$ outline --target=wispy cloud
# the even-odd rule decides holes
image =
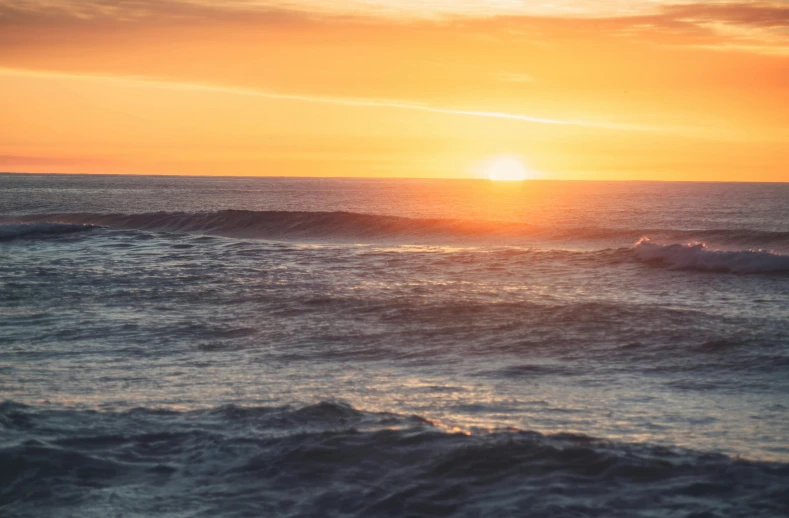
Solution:
[[[88,164],[99,164],[107,161],[100,158],[94,157],[51,156],[23,155],[0,155],[0,171],[3,171],[4,166],[12,168],[22,166],[27,167],[50,166],[76,166]]]
[[[527,74],[521,73],[501,73],[496,75],[496,76],[500,81],[516,83],[531,83],[535,81],[534,77]]]
[[[764,43],[789,44],[789,3],[763,2],[749,2],[701,3],[671,5],[663,6],[657,14],[636,18],[633,28],[643,27],[645,32],[665,31],[692,36],[715,36],[730,43],[747,41]]]
[[[772,24],[779,20],[786,21],[785,15],[788,5],[785,0],[771,1],[749,1],[709,0],[705,2],[676,0],[557,0],[550,2],[527,2],[515,0],[338,0],[330,3],[320,0],[226,0],[219,2],[204,0],[0,0],[0,17],[52,17],[71,16],[84,19],[113,17],[127,19],[140,18],[148,16],[176,16],[227,13],[310,13],[362,17],[388,16],[433,18],[443,16],[461,16],[477,18],[508,16],[617,18],[633,16],[685,16],[725,18],[739,23],[754,24]]]
[[[434,18],[444,16],[488,17],[499,16],[580,17],[605,18],[668,14],[727,17],[745,23],[770,23],[770,19],[781,16],[788,3],[784,0],[741,1],[723,0],[555,0],[549,2],[532,2],[516,0],[338,0],[331,2],[320,0],[225,0],[218,2],[211,0],[0,0],[0,15],[5,16],[58,16],[67,15],[83,18],[111,17],[130,18],[149,16],[173,16],[224,12],[267,13],[277,12],[328,13],[346,16],[384,16]]]
[[[360,107],[416,111],[447,115],[502,119],[539,124],[573,126],[615,130],[635,130],[646,131],[652,128],[606,122],[576,121],[537,117],[524,114],[439,107],[423,103],[386,99],[351,98],[295,94],[272,92],[259,89],[196,83],[177,82],[154,78],[131,76],[116,76],[85,74],[80,74],[20,69],[0,68],[0,75],[77,80],[88,80],[109,82],[124,86],[167,89],[220,93],[277,100],[356,107]]]
[[[653,2],[650,9],[622,10],[601,15],[589,16],[557,15],[499,16],[488,18],[479,18],[478,23],[492,30],[504,28],[511,33],[531,34],[536,33],[559,35],[580,35],[600,37],[605,34],[630,39],[719,50],[747,50],[754,53],[771,54],[785,54],[789,49],[789,1],[772,2],[768,1],[733,2],[722,1],[718,2],[671,3]]]
[[[332,2],[313,0],[228,0],[221,2],[196,0],[0,0],[0,26],[43,25],[59,28],[71,24],[87,25],[110,22],[151,24],[166,23],[200,24],[232,20],[262,25],[319,22],[375,21],[396,19],[400,23],[450,23],[469,24],[470,28],[522,27],[564,31],[603,32],[633,37],[681,37],[703,41],[687,42],[693,46],[714,47],[720,39],[721,48],[731,47],[752,48],[758,52],[767,45],[789,46],[789,1],[745,1],[713,0],[704,2],[675,0],[557,0],[549,2],[462,0],[339,0]]]
[[[761,27],[784,27],[789,26],[789,2],[733,2],[711,3],[703,3],[668,5],[661,8],[664,18],[694,22],[717,21],[731,24]]]

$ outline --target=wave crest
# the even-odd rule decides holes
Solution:
[[[617,229],[591,226],[575,227],[545,227],[519,222],[425,218],[343,212],[222,210],[211,212],[163,212],[130,214],[114,213],[60,213],[0,216],[0,241],[30,235],[69,233],[101,227],[122,230],[213,235],[236,238],[288,241],[364,243],[387,242],[422,244],[472,244],[525,245],[535,240],[552,240],[617,241],[617,246],[623,246],[647,234],[667,242],[705,242],[730,247],[769,247],[789,250],[789,233],[743,229],[674,230],[666,229]],[[640,255],[652,260],[649,243],[654,244],[647,239],[642,246],[636,245]],[[767,254],[771,252],[747,250],[742,252]]]
[[[514,509],[526,509],[537,516],[566,516],[569,508],[577,515],[633,516],[632,509],[640,509],[644,515],[699,516],[722,510],[728,515],[784,516],[789,505],[784,492],[789,474],[786,464],[736,460],[722,455],[645,445],[616,443],[570,434],[549,435],[513,430],[466,434],[443,431],[424,420],[396,414],[369,413],[341,403],[325,402],[307,407],[225,407],[187,412],[140,409],[118,413],[44,409],[7,402],[0,404],[0,427],[8,437],[0,447],[0,506],[5,516],[59,515],[102,515],[108,508],[135,508],[140,516],[161,515],[163,500],[183,515],[236,516],[235,509],[248,509],[251,515],[282,516],[439,516],[512,515]]]
[[[166,212],[131,214],[106,214],[88,213],[44,214],[14,217],[12,223],[33,223],[81,225],[91,225],[118,229],[211,234],[229,237],[256,238],[279,240],[331,240],[336,241],[394,239],[415,239],[522,236],[533,233],[533,227],[520,223],[439,219],[417,219],[405,217],[342,212],[270,211],[222,210],[214,212],[187,213],[183,212]]]
[[[667,265],[672,269],[685,269],[718,272],[743,273],[789,273],[789,255],[785,255],[763,250],[743,250],[727,251],[710,249],[705,243],[671,244],[663,245],[652,242],[649,238],[643,238],[634,245],[633,250],[636,259],[643,262],[655,262]]]

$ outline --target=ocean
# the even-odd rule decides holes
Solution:
[[[789,517],[789,184],[441,180],[29,175],[3,174],[0,178],[0,515],[6,517],[312,517],[441,516],[630,517]]]

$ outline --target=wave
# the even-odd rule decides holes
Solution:
[[[643,238],[634,245],[633,252],[637,260],[644,262],[655,262],[665,264],[674,269],[685,269],[718,272],[743,273],[789,273],[789,256],[769,251],[759,250],[747,250],[727,251],[711,249],[704,243],[660,245],[647,238]]]
[[[341,212],[227,211],[200,213],[167,212],[132,214],[71,213],[0,217],[0,242],[40,236],[54,236],[102,228],[179,233],[191,233],[287,241],[350,242],[368,242],[457,243],[472,244],[479,242],[509,245],[524,243],[517,238],[569,238],[572,234],[577,238],[597,239],[630,236],[634,230],[608,231],[589,228],[552,234],[545,229],[513,223],[436,219],[420,219]],[[560,259],[584,261],[593,260],[612,263],[632,260],[665,265],[673,269],[736,273],[789,273],[789,255],[763,250],[717,250],[702,242],[662,244],[643,236],[630,248],[610,248],[590,251],[552,250],[554,255],[542,257],[548,252],[531,249],[506,249],[497,251],[497,256],[523,256],[524,260],[537,257],[547,260],[555,256]],[[733,230],[706,230],[693,233],[699,236],[714,236],[720,241],[781,241],[784,233],[776,232]],[[685,235],[691,231],[654,231],[659,240],[664,236]]]
[[[704,242],[713,242],[719,245],[739,245],[753,247],[772,247],[789,245],[789,232],[783,231],[773,231],[742,229],[711,229],[706,230],[658,231],[654,234],[663,234],[666,239],[685,242],[699,241]],[[648,231],[643,234],[650,234]]]
[[[204,515],[209,516],[483,516],[532,514],[538,516],[699,516],[704,515],[785,516],[789,508],[789,465],[733,459],[724,455],[645,445],[614,443],[572,434],[547,435],[511,429],[469,433],[451,431],[420,418],[387,413],[368,413],[340,403],[326,402],[306,407],[224,407],[188,412],[141,408],[119,413],[72,410],[47,410],[8,402],[0,405],[0,426],[5,436],[0,452],[0,511],[5,516],[103,515],[108,507],[130,516]]]
[[[88,224],[73,224],[65,223],[38,222],[34,223],[22,223],[0,224],[0,242],[23,238],[60,235],[86,231],[96,228],[96,225]]]
[[[417,243],[433,243],[461,241],[505,244],[518,244],[530,239],[567,240],[619,240],[622,244],[636,240],[645,235],[668,241],[702,241],[752,247],[789,247],[789,232],[778,232],[741,229],[723,230],[613,229],[593,226],[572,228],[560,227],[545,227],[515,222],[475,220],[414,218],[344,212],[311,212],[223,210],[212,212],[165,212],[130,214],[84,213],[59,213],[0,217],[0,223],[19,224],[51,224],[107,227],[115,229],[207,234],[231,237],[268,239],[286,241],[372,242],[388,240]]]
[[[344,241],[353,240],[410,239],[486,237],[527,235],[532,232],[527,224],[441,219],[424,219],[343,212],[306,212],[224,210],[215,212],[188,213],[182,212],[165,212],[134,214],[109,214],[87,213],[49,214],[14,217],[15,223],[50,222],[65,224],[93,225],[118,229],[208,234],[232,237],[258,238],[278,240],[321,240]]]

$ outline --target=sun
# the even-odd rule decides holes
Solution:
[[[490,165],[486,167],[485,173],[489,180],[494,181],[522,181],[528,178],[529,174],[523,165],[518,159],[511,157],[502,157],[494,160]]]

